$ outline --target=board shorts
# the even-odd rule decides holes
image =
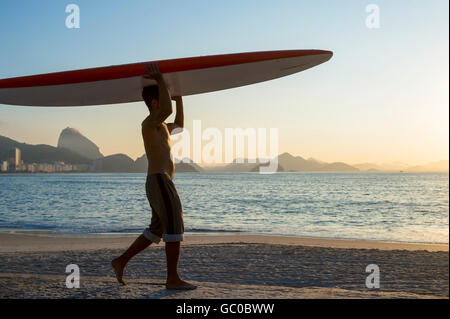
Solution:
[[[162,238],[164,242],[178,242],[183,240],[184,228],[182,205],[178,193],[174,184],[170,178],[166,173],[157,173],[147,175],[146,184],[146,192],[148,200],[152,210],[151,224],[143,232],[143,236],[152,242],[158,244]]]

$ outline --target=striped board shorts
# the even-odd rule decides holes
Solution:
[[[154,243],[159,243],[162,237],[164,242],[178,242],[183,240],[184,228],[182,204],[175,186],[170,177],[165,173],[156,173],[147,175],[146,184],[146,192],[148,200],[152,209],[152,213],[151,224],[144,230],[143,234],[146,238]]]

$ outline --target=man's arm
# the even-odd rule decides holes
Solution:
[[[182,97],[180,96],[172,97],[172,98],[176,103],[176,115],[174,123],[168,123],[167,126],[169,131],[172,135],[175,134],[182,132],[182,130],[184,126],[184,117],[183,104]]]
[[[153,79],[157,82],[159,95],[159,107],[156,111],[151,113],[149,120],[152,122],[162,123],[173,111],[172,107],[171,98],[169,91],[156,63],[152,63],[147,66],[148,77]]]

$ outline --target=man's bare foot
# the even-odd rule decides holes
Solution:
[[[124,268],[122,264],[118,258],[115,259],[110,262],[115,273],[117,279],[120,284],[125,285],[127,284],[123,281],[123,276]]]
[[[167,281],[166,284],[166,289],[175,290],[193,290],[197,288],[197,286],[191,284],[180,279],[176,279],[178,280],[171,281]]]

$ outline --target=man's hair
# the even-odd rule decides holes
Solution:
[[[146,103],[149,108],[152,100],[153,99],[159,100],[159,91],[158,86],[154,85],[152,86],[148,86],[143,88],[142,93],[142,97],[143,99]]]

